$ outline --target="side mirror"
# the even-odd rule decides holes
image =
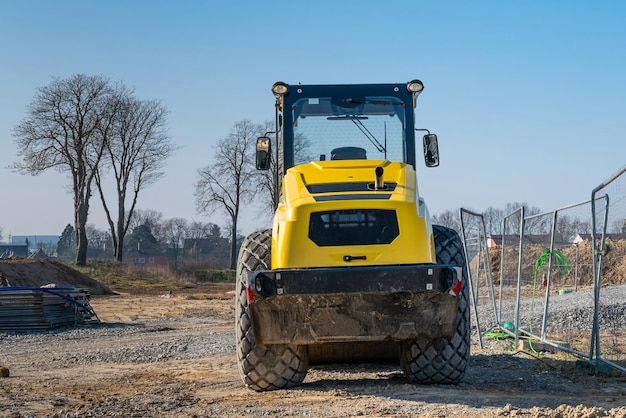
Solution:
[[[269,170],[270,166],[271,156],[271,142],[269,137],[259,137],[256,141],[256,168],[259,170]]]
[[[428,134],[423,136],[423,148],[424,152],[425,164],[428,167],[435,167],[439,166],[439,159],[438,142],[436,134]]]

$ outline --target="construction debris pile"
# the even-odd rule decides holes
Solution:
[[[1,286],[0,291],[0,330],[11,331],[30,331],[43,330],[63,326],[73,326],[81,324],[92,324],[100,322],[97,315],[89,303],[90,293],[85,289],[69,287],[21,287]]]
[[[19,332],[47,330],[55,327],[97,323],[99,321],[89,302],[91,295],[110,295],[115,294],[108,287],[70,267],[54,260],[17,258],[0,260],[0,331],[15,331]]]

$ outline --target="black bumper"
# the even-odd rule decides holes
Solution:
[[[258,271],[248,272],[248,284],[249,310],[256,341],[261,344],[311,344],[327,342],[372,341],[396,341],[421,337],[428,338],[451,337],[455,330],[458,298],[450,293],[450,289],[454,288],[460,275],[455,267],[444,265],[411,265],[407,266],[391,266]]]

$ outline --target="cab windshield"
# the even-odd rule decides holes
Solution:
[[[295,102],[292,108],[294,149],[294,161],[296,165],[316,161],[357,159],[405,161],[405,132],[406,128],[405,105],[400,99],[393,97],[368,96],[360,99],[343,98],[339,100],[328,97],[304,98]]]

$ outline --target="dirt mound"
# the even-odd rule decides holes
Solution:
[[[583,241],[578,246],[572,245],[558,249],[568,261],[571,267],[570,273],[566,276],[559,271],[559,267],[554,261],[552,267],[553,280],[560,285],[574,285],[574,281],[578,279],[578,286],[593,286],[593,249],[590,241]],[[602,271],[602,285],[613,285],[626,283],[626,240],[614,240],[606,239]],[[547,248],[543,245],[530,244],[523,247],[522,275],[523,279],[530,280],[534,277],[534,268],[537,260]],[[507,262],[504,268],[504,276],[514,280],[517,276],[518,246],[511,245],[506,248],[504,256]],[[491,263],[491,270],[494,284],[499,284],[502,250],[501,246],[489,248],[489,256]],[[474,268],[478,265],[478,257],[484,257],[483,253],[475,256],[470,265]]]
[[[91,295],[111,295],[115,294],[111,289],[82,273],[66,265],[52,260],[44,259],[11,259],[7,260],[0,260],[0,286],[14,286],[39,287],[50,284],[54,284],[59,287],[74,287],[87,289]]]

